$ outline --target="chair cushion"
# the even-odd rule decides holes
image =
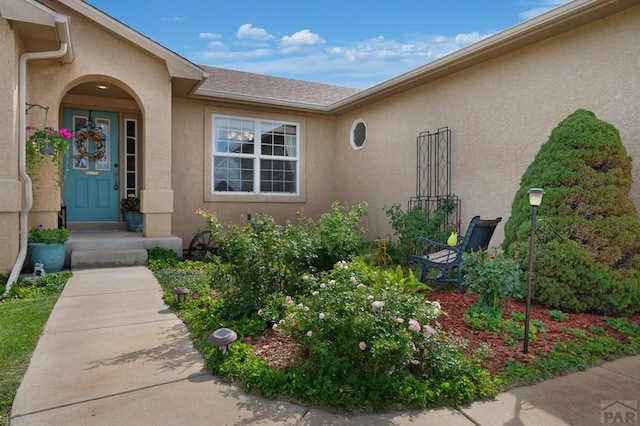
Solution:
[[[457,252],[454,250],[445,249],[428,255],[426,258],[429,262],[441,264],[447,264],[455,262],[457,260],[458,256]]]

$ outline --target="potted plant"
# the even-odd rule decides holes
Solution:
[[[143,216],[140,210],[140,198],[135,194],[131,193],[121,200],[120,205],[120,211],[123,215],[128,227],[129,231],[134,231],[141,232],[143,224]]]
[[[73,134],[65,128],[60,128],[58,131],[51,127],[45,127],[41,129],[30,126],[25,128],[32,133],[26,141],[26,157],[27,167],[33,180],[37,180],[40,176],[42,163],[46,158],[50,158],[60,171],[64,154],[68,151],[70,146],[69,139],[73,138]]]
[[[34,268],[40,263],[45,272],[57,272],[61,270],[64,265],[65,255],[65,247],[69,237],[69,230],[65,228],[47,228],[40,224],[39,226],[30,228],[28,239],[28,245],[31,262]]]

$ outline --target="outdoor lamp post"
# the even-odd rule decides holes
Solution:
[[[528,275],[526,303],[525,325],[523,354],[528,354],[529,323],[530,319],[531,298],[533,274],[534,252],[535,238],[537,209],[540,205],[545,191],[539,188],[532,188],[528,190],[529,198],[529,202],[532,207],[531,232],[530,239],[529,260]]]
[[[232,330],[228,328],[221,328],[214,331],[209,337],[210,343],[223,353],[227,353],[229,345],[237,340],[237,334]]]
[[[173,292],[177,299],[179,303],[183,303],[186,299],[188,295],[191,292],[185,287],[178,287],[173,290]]]

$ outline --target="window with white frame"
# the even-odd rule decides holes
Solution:
[[[228,116],[213,115],[213,142],[212,175],[213,183],[212,192],[217,193],[298,194],[299,178],[299,124],[287,122]]]

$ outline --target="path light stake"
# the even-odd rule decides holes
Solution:
[[[537,207],[541,204],[542,198],[545,192],[543,189],[537,188],[532,188],[528,191],[530,204],[532,207],[531,232],[530,241],[529,260],[526,305],[524,339],[523,354],[528,354],[529,323],[530,319],[531,295],[532,287],[534,256],[534,250],[536,226]]]
[[[232,330],[228,328],[221,328],[216,330],[209,336],[209,340],[212,345],[216,347],[216,349],[221,350],[223,354],[227,353],[229,345],[237,340],[237,334]]]
[[[178,287],[173,290],[173,292],[177,299],[180,304],[184,302],[190,292],[186,287]]]

